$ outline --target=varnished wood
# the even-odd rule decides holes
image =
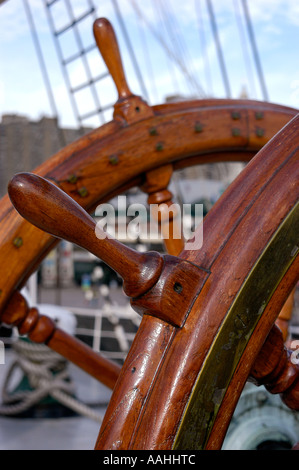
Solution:
[[[110,22],[105,18],[99,18],[94,23],[93,28],[94,34],[100,53],[106,64],[117,89],[119,97],[119,99],[127,99],[133,95],[128,85],[125,75],[116,36]]]
[[[113,29],[109,21],[105,18],[99,18],[94,22],[93,29],[96,42],[103,58],[114,81],[118,94],[118,99],[114,106],[114,119],[122,119],[129,123],[132,123],[153,116],[153,109],[139,97],[132,93],[127,82],[120,54],[118,43]]]
[[[10,182],[8,189],[9,195],[15,207],[22,216],[34,225],[56,237],[64,239],[81,246],[100,258],[119,274],[124,279],[124,291],[130,297],[138,297],[146,292],[155,284],[161,273],[163,261],[158,252],[140,253],[118,242],[97,226],[93,218],[78,204],[63,191],[45,179],[33,174],[21,173],[14,176]]]
[[[283,335],[280,329],[275,325],[271,330],[260,352],[251,372],[252,381],[257,385],[264,385],[268,391],[274,394],[280,394],[285,404],[290,408],[299,411],[299,364],[292,360],[292,351],[285,347]]]
[[[176,256],[184,249],[184,238],[182,228],[180,212],[177,205],[173,201],[173,195],[167,188],[170,183],[173,172],[173,165],[169,164],[150,171],[146,173],[146,180],[141,189],[148,194],[148,203],[151,208],[151,217],[157,222],[167,253]]]
[[[56,237],[63,238],[82,247],[100,258],[120,275],[123,280],[124,291],[131,299],[131,305],[138,313],[154,315],[177,326],[182,325],[193,303],[197,288],[204,280],[208,271],[172,256],[162,256],[157,252],[141,253],[122,244],[104,232],[101,228],[96,226],[94,219],[78,204],[64,192],[52,183],[36,175],[28,173],[19,173],[13,177],[9,184],[9,195],[15,207],[21,215],[34,225]]]
[[[225,395],[214,426],[214,430],[211,436],[208,448],[214,449],[221,448],[221,443],[224,438],[227,428],[225,422],[229,422],[232,418],[236,403],[243,389],[245,382],[240,381],[240,375],[243,377],[249,377],[253,366],[258,355],[257,351],[261,349],[265,341],[265,338],[273,326],[272,321],[273,317],[277,317],[290,291],[290,286],[294,286],[298,277],[299,263],[298,255],[295,261],[284,278],[280,283],[264,313],[263,324],[258,326],[253,337],[249,340],[246,351],[239,363],[235,375],[232,379],[230,387],[230,392]],[[218,434],[216,432],[217,428]]]
[[[183,411],[193,389],[198,372],[209,352],[213,353],[213,339],[225,321],[226,312],[248,271],[269,239],[279,220],[283,220],[296,196],[296,166],[292,160],[286,164],[285,148],[294,149],[292,142],[296,140],[296,133],[290,138],[289,127],[270,148],[267,155],[254,160],[216,206],[205,222],[207,237],[203,250],[184,250],[179,257],[190,268],[191,263],[205,275],[198,277],[198,293],[191,289],[181,306],[186,307],[187,298],[193,295],[190,307],[179,319],[145,314],[114,391],[97,443],[96,448],[172,448]],[[125,188],[144,182],[144,176],[159,167],[170,165],[175,169],[199,163],[218,161],[248,161],[298,112],[291,108],[247,100],[198,100],[150,107],[131,94],[126,82],[119,57],[117,44],[107,22],[100,22],[94,28],[95,36],[100,49],[103,42],[108,68],[115,67],[116,73],[114,77],[119,96],[115,109],[113,121],[94,131],[55,155],[34,172],[56,184],[88,211]],[[4,282],[0,288],[0,313],[16,288],[22,284],[56,242],[55,238],[34,227],[17,215],[6,197],[0,202],[0,260]],[[239,362],[220,406],[206,448],[219,448],[235,405],[260,349],[298,275],[298,265],[295,261],[277,287]],[[159,286],[159,295],[145,298],[145,307],[150,313],[155,301],[154,312],[160,311],[162,287],[168,278],[160,276],[154,288]],[[32,311],[28,321],[35,322],[37,311]],[[273,220],[267,219],[265,207],[274,215]],[[274,210],[279,199],[286,202]],[[273,171],[272,154],[278,174]],[[284,186],[287,180],[294,192]],[[282,149],[282,158],[278,160],[277,153]],[[272,206],[266,206],[275,194]],[[110,34],[110,43],[105,42]]]
[[[121,369],[119,365],[105,358],[91,349],[84,343],[60,329],[52,319],[44,315],[40,315],[36,308],[30,308],[21,293],[17,292],[12,297],[6,308],[0,317],[2,322],[8,325],[17,327],[20,334],[28,336],[31,341],[38,343],[44,343],[49,347],[79,367],[94,378],[100,381],[109,388],[113,389]]]
[[[276,321],[277,326],[279,327],[282,332],[285,343],[288,340],[289,336],[289,325],[291,320],[294,307],[294,302],[295,290],[297,289],[294,289],[289,296],[280,313]]]
[[[171,339],[165,344],[165,324],[155,330],[156,343],[163,347],[164,353],[158,357],[151,356],[151,370],[147,370],[148,380],[153,385],[142,392],[138,381],[134,384],[139,394],[131,395],[134,388],[131,380],[126,385],[133,363],[136,371],[142,370],[144,357],[138,355],[138,343],[133,347],[134,355],[129,354],[122,371],[122,380],[119,384],[122,394],[117,390],[109,405],[95,448],[142,448],[169,449],[172,445],[190,394],[194,387],[198,373],[213,344],[215,334],[223,324],[227,312],[252,267],[275,231],[292,206],[298,201],[298,132],[299,117],[297,117],[266,146],[247,166],[245,170],[222,196],[204,219],[204,231],[210,235],[205,237],[202,249],[184,250],[180,257],[212,271],[202,287],[182,329],[172,330]],[[227,425],[254,361],[284,302],[298,279],[299,261],[298,256],[272,297],[259,323],[255,335],[250,338],[244,358],[236,368],[234,377],[218,407],[217,416],[206,446],[211,449],[219,448],[225,435]],[[148,331],[149,317],[143,317],[137,340],[140,345],[145,341],[143,332]],[[130,411],[127,406],[116,415],[115,410],[121,397],[130,396]],[[286,144],[284,151],[279,143],[283,139]],[[129,426],[132,432],[129,436],[125,430]],[[230,208],[230,218],[224,208]],[[176,413],[172,412],[173,402],[176,407]],[[257,174],[264,176],[257,180]]]
[[[200,163],[219,161],[224,148],[224,160],[229,157],[225,148],[231,148],[230,156],[243,150],[243,158],[248,161],[248,152],[255,151],[263,146],[267,140],[294,116],[296,110],[271,104],[253,102],[218,100],[203,100],[190,103],[166,105],[164,112],[162,107],[153,108],[155,116],[143,122],[123,127],[120,121],[113,121],[93,131],[59,152],[33,172],[54,182],[89,212],[102,202],[106,202],[124,188],[128,189],[138,181],[143,182],[141,176],[149,170],[167,163],[189,160],[190,155],[201,153]],[[7,196],[0,201],[0,259],[4,282],[0,283],[0,310],[4,306],[15,289],[21,285],[39,264],[42,259],[55,245],[58,240],[37,229],[18,215]],[[232,138],[229,125],[232,109],[239,109],[247,124],[244,130],[246,138],[241,140]],[[257,140],[250,130],[256,121],[255,114],[258,110],[264,113],[265,137]],[[210,123],[201,134],[199,139],[193,129],[195,120]],[[157,152],[155,145],[162,137],[164,144],[164,152]],[[154,126],[158,127],[160,136],[153,136],[147,131]],[[113,166],[110,162],[110,156],[118,155],[118,164]],[[21,237],[23,244],[18,249],[13,242],[17,237]],[[87,188],[84,198],[80,194],[80,188]],[[101,175],[99,184],[95,184],[96,175]],[[217,156],[210,152],[218,150]]]

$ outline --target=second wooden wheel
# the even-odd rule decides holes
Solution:
[[[246,168],[226,191],[204,220],[204,242],[200,247],[191,242],[178,256],[173,275],[182,277],[170,287],[172,304],[170,314],[164,315],[166,294],[161,287],[146,303],[141,324],[116,384],[96,445],[96,449],[213,449],[220,448],[237,400],[279,312],[298,279],[298,119],[296,110],[276,105],[251,101],[218,100],[196,101],[151,107],[130,93],[122,72],[116,82],[120,97],[115,107],[114,120],[60,151],[34,172],[52,182],[91,214],[97,205],[133,186],[150,187],[149,195],[161,203],[163,197],[169,198],[167,188],[172,171],[198,163],[239,160],[249,162]],[[54,237],[21,218],[6,196],[0,203],[0,258],[2,266],[2,280],[0,302],[0,319],[10,298],[22,285],[57,241]],[[94,26],[98,44],[102,39],[103,30],[112,43],[112,53],[107,55],[108,64],[116,47],[108,21],[98,20]],[[289,389],[290,380],[283,390],[286,402],[297,402]],[[152,176],[160,172],[163,176],[156,188]]]

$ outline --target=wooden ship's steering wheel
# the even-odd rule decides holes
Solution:
[[[5,324],[15,325],[33,341],[43,342],[113,389],[112,395],[95,445],[97,449],[220,449],[233,413],[245,383],[249,380],[265,385],[270,392],[281,394],[283,401],[292,409],[299,410],[299,366],[292,363],[280,327],[284,319],[275,322],[299,279],[299,116],[295,109],[252,100],[202,100],[150,106],[131,92],[125,77],[114,32],[107,19],[97,19],[93,25],[96,41],[115,83],[119,96],[112,121],[86,135],[57,153],[32,173],[17,174],[9,184],[9,194],[0,201],[0,256],[2,271],[0,290],[0,320]],[[27,305],[19,290],[60,238],[66,239],[94,253],[121,275],[124,281],[124,291],[130,297],[132,306],[143,316],[133,343],[122,368],[107,360],[76,339],[58,329],[51,320]],[[130,188],[138,186],[148,193],[148,203],[161,204],[160,225],[163,232],[163,203],[171,204],[172,196],[168,186],[174,171],[193,165],[221,161],[241,161],[249,163],[203,219],[203,245],[196,238],[186,243],[172,238],[165,240],[165,256],[155,252],[139,253],[110,238],[96,238],[94,220],[90,215],[97,205]]]

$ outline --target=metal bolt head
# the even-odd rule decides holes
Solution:
[[[23,245],[23,241],[22,237],[16,237],[13,241],[13,245],[17,248],[19,248]]]
[[[233,111],[231,115],[233,120],[239,120],[241,117],[240,113],[237,111]]]
[[[241,132],[239,128],[233,128],[232,131],[232,136],[237,137],[235,136],[240,136],[241,134]]]
[[[264,116],[262,111],[258,111],[255,113],[255,117],[258,121],[259,120],[263,119]]]
[[[119,163],[119,159],[118,155],[114,154],[112,155],[110,155],[109,159],[109,163],[112,165],[117,165]]]
[[[196,122],[194,128],[195,132],[198,133],[202,132],[203,130],[203,126],[200,122]]]
[[[82,187],[78,189],[78,192],[81,197],[86,197],[88,194],[88,190],[84,187]]]
[[[149,134],[152,136],[158,135],[158,132],[156,127],[151,127],[149,130]]]
[[[179,294],[182,292],[183,288],[183,286],[178,282],[176,282],[173,287],[174,291]]]
[[[263,137],[264,135],[264,129],[260,128],[256,128],[256,136],[259,137]]]
[[[69,176],[68,181],[68,182],[72,184],[76,183],[78,178],[77,177],[75,174],[73,174]]]

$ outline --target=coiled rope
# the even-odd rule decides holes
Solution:
[[[102,416],[85,404],[74,397],[74,388],[67,371],[67,361],[61,356],[53,351],[45,345],[33,343],[21,339],[12,344],[12,346],[17,355],[16,360],[11,364],[3,385],[2,394],[2,405],[0,405],[0,414],[7,416],[17,415],[29,409],[33,406],[39,404],[41,400],[49,396],[58,402],[79,414],[92,419],[100,423],[102,422]],[[9,387],[14,374],[19,369],[28,378],[28,382],[31,389],[27,390],[17,390],[14,392],[9,392]]]

